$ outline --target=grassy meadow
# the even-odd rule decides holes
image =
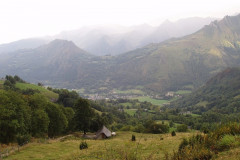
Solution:
[[[177,150],[179,145],[181,141],[184,137],[188,137],[196,133],[177,133],[177,136],[172,137],[171,134],[146,134],[127,132],[117,132],[117,136],[109,139],[103,140],[85,140],[88,144],[88,149],[80,150],[79,145],[83,140],[73,137],[69,137],[65,139],[59,140],[48,140],[47,143],[38,143],[36,142],[30,143],[20,149],[20,152],[16,152],[4,159],[11,160],[31,160],[57,159],[68,160],[82,159],[85,160],[96,160],[101,159],[108,160],[112,160],[133,159],[134,157],[140,160],[147,159],[151,160],[155,160],[164,159],[166,151],[172,154],[172,150]],[[136,141],[130,141],[133,133],[136,137]]]
[[[135,112],[136,114],[137,109],[124,109],[124,113],[125,112],[131,116],[134,116]]]
[[[16,87],[22,90],[31,89],[38,90],[44,95],[48,98],[50,99],[54,98],[52,99],[58,99],[58,94],[55,93],[44,88],[45,87],[38,86],[34,84],[26,83],[21,83],[17,82],[16,85]]]
[[[118,103],[125,107],[129,106],[130,108],[132,105],[132,104],[128,102],[124,103]]]
[[[149,97],[143,96],[139,97],[133,99],[137,99],[141,102],[145,102],[144,101],[152,103],[152,104],[161,106],[162,105],[165,103],[168,103],[170,101],[168,100],[162,100],[154,99]]]

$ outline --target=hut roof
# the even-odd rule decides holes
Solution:
[[[104,126],[99,130],[97,131],[96,136],[97,137],[103,133],[107,136],[105,137],[111,137],[111,131],[109,130]]]

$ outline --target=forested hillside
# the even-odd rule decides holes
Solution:
[[[171,103],[171,108],[178,108],[179,112],[186,113],[188,112],[197,114],[202,115],[205,121],[218,122],[223,122],[227,119],[231,120],[239,120],[240,106],[239,108],[240,100],[240,68],[228,68],[214,77],[209,80],[206,84],[191,94],[184,97],[183,98]]]
[[[44,89],[39,83],[39,86],[33,85],[27,83],[17,76],[6,76],[1,89],[0,87],[0,131],[0,142],[3,143],[17,142],[21,145],[29,141],[31,137],[54,137],[74,131],[81,131],[85,132],[90,131],[96,131],[104,125],[107,125],[113,123],[113,119],[109,118],[108,113],[103,114],[101,115],[94,110],[90,105],[89,101],[80,97],[76,92],[70,92],[67,90],[49,89],[51,90]]]

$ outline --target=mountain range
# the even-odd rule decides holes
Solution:
[[[172,38],[160,43],[152,43],[143,47],[115,56],[95,56],[79,48],[71,41],[57,39],[45,45],[32,49],[25,49],[1,54],[0,65],[0,76],[7,74],[16,74],[31,82],[42,82],[49,85],[68,88],[84,88],[89,90],[94,89],[105,88],[112,89],[110,88],[126,89],[140,87],[145,90],[157,92],[163,92],[171,90],[183,89],[188,87],[193,88],[199,87],[208,79],[227,67],[240,66],[240,15],[235,16],[227,16],[219,21],[216,20],[205,26],[196,32],[192,34],[178,38]]]
[[[165,21],[160,25],[156,27],[153,27],[147,24],[140,25],[128,27],[117,26],[109,27],[101,27],[83,28],[78,30],[72,31],[67,31],[55,36],[54,38],[64,39],[72,41],[78,46],[91,53],[95,55],[101,56],[106,55],[118,55],[144,46],[150,43],[158,43],[173,37],[179,37],[187,35],[195,32],[201,28],[205,25],[208,25],[212,21],[217,19],[215,18],[207,18],[193,17],[179,20],[175,22],[172,22],[168,20]]]
[[[118,65],[115,72],[123,81],[125,78],[128,84],[142,81],[141,85],[143,85],[151,89],[162,90],[166,88],[175,90],[181,86],[192,85],[197,87],[204,83],[208,79],[223,69],[227,67],[239,66],[240,51],[239,40],[240,32],[239,28],[240,24],[240,15],[232,17],[228,16],[219,21],[215,21],[199,30],[198,32],[181,38],[170,39],[161,43],[151,44],[144,47],[119,56],[117,57]],[[135,77],[130,79],[129,77]]]
[[[6,44],[0,45],[0,54],[4,52],[10,52],[15,51],[21,49],[30,49],[38,47],[42,45],[46,44],[55,39],[62,39],[72,41],[79,47],[94,55],[100,56],[109,55],[115,55],[139,48],[144,46],[150,43],[158,43],[170,38],[175,37],[179,37],[187,35],[195,32],[217,18],[205,18],[193,17],[191,18],[181,19],[175,22],[171,22],[167,20],[160,25],[156,27],[151,26],[147,24],[125,27],[117,25],[111,26],[101,26],[83,27],[79,29],[70,31],[65,31],[53,36],[25,39]]]

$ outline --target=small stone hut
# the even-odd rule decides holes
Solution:
[[[96,132],[96,133],[95,139],[105,139],[111,137],[111,132],[112,131],[108,130],[104,125],[101,129]]]

